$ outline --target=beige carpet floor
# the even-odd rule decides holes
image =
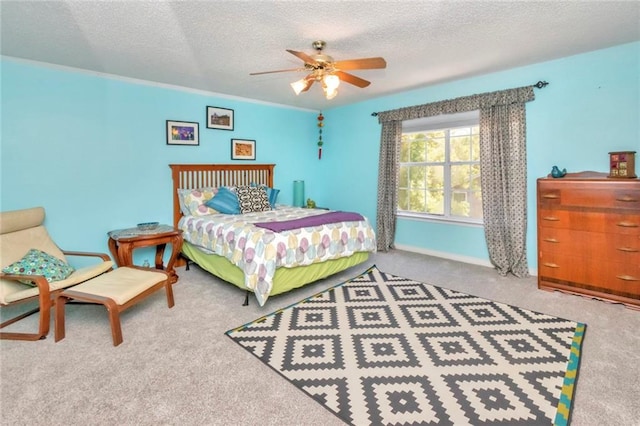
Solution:
[[[585,298],[537,290],[535,278],[500,277],[493,269],[400,251],[373,254],[369,262],[330,278],[283,295],[272,297],[263,309],[251,298],[249,307],[243,307],[244,292],[211,276],[196,267],[178,270],[181,279],[174,287],[176,306],[168,310],[163,293],[158,293],[123,314],[122,320],[124,343],[113,348],[106,312],[102,306],[71,306],[67,308],[67,337],[59,343],[54,343],[53,330],[48,338],[39,342],[0,341],[0,425],[15,425],[341,425],[341,421],[225,336],[225,331],[353,277],[374,263],[382,271],[588,324],[574,403],[572,425],[640,425],[640,313],[617,305]],[[35,316],[10,327],[14,330],[35,328],[36,321]]]

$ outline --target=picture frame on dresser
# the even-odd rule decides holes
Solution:
[[[172,120],[166,120],[166,127],[167,145],[190,145],[195,146],[199,145],[199,123],[195,122],[176,121]]]

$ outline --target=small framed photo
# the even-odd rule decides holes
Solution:
[[[170,145],[199,145],[199,123],[195,122],[187,122],[166,120],[167,144]]]
[[[256,160],[256,140],[238,139],[231,139],[231,160]]]
[[[225,130],[234,130],[234,110],[219,107],[207,106],[206,109],[206,118],[207,128]]]

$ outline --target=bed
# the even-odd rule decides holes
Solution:
[[[229,215],[210,209],[203,201],[211,198],[220,187],[260,187],[273,188],[275,164],[170,164],[172,175],[173,220],[175,226],[183,231],[184,241],[181,255],[214,275],[241,288],[252,292],[262,307],[269,297],[300,287],[365,262],[376,249],[375,234],[367,219],[357,220],[353,216],[344,221],[284,230],[277,230],[279,225],[293,225],[298,223],[317,222],[322,218],[334,215],[334,219],[356,213],[340,212],[276,205],[272,210]]]

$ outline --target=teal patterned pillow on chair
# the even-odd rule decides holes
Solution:
[[[48,282],[60,281],[65,279],[75,271],[75,269],[60,259],[36,249],[30,249],[28,253],[21,259],[2,269],[2,272],[7,274],[30,275],[41,275],[45,277]],[[35,284],[31,280],[20,280],[20,282],[34,286]]]

